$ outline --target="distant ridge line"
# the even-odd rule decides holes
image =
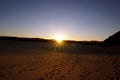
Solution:
[[[30,42],[55,42],[55,40],[54,39],[50,39],[36,38],[32,38],[22,37],[18,37],[4,36],[0,36],[0,40],[4,40],[17,41]],[[98,41],[80,41],[68,40],[64,40],[64,42],[69,43],[81,44],[88,45],[98,45],[102,42]]]
[[[0,40],[6,40],[19,41],[26,41],[31,42],[29,41],[33,42],[37,42],[35,41],[40,42],[47,42],[52,40],[48,39],[38,38],[31,38],[23,37],[19,37],[7,36],[0,36]]]

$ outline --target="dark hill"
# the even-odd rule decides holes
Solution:
[[[0,36],[0,40],[6,40],[13,41],[17,41],[30,42],[51,42],[52,40],[45,39],[39,38],[28,38],[18,37],[14,37],[4,36]]]
[[[0,36],[0,41],[16,41],[29,42],[56,42],[52,39],[48,39],[36,38],[32,38],[22,37],[18,37],[4,36]],[[96,41],[80,41],[68,40],[64,40],[64,42],[69,43],[81,44],[86,45],[97,45],[101,43],[102,42]]]
[[[102,42],[106,45],[111,45],[109,46],[114,45],[120,45],[120,31],[118,31],[118,32],[109,37]]]

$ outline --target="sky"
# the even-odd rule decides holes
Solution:
[[[109,36],[115,33],[120,30],[120,0],[0,0],[0,36],[8,36],[27,37],[32,37],[39,38],[52,39],[54,35],[61,34],[65,36],[65,39],[72,40],[88,40],[86,41],[96,40],[101,41],[105,39]]]

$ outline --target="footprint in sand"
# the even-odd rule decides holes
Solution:
[[[60,74],[61,70],[57,70],[57,74]]]
[[[60,78],[65,78],[65,75],[61,75]]]
[[[43,77],[38,78],[40,79],[36,79],[39,80],[45,80],[45,78]]]
[[[66,74],[69,75],[70,75],[71,70],[68,70]]]
[[[82,79],[85,78],[90,75],[90,72],[82,72],[84,73],[80,75],[81,80]]]
[[[50,71],[52,72],[49,72],[51,76],[55,75],[54,71]]]
[[[0,67],[0,70],[6,69],[6,67]]]
[[[12,72],[7,73],[10,74],[11,75],[12,74],[16,74]]]
[[[13,68],[17,66],[16,65],[13,65],[9,66],[9,68]]]
[[[0,74],[0,77],[4,77],[5,75],[4,74]]]

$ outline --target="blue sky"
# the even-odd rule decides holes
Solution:
[[[103,40],[114,33],[120,30],[120,0],[0,0],[0,36],[9,36],[28,37],[34,37],[45,38],[49,39],[53,38],[53,36],[57,34],[61,34],[65,35],[66,39],[73,40],[99,40],[99,41]]]

